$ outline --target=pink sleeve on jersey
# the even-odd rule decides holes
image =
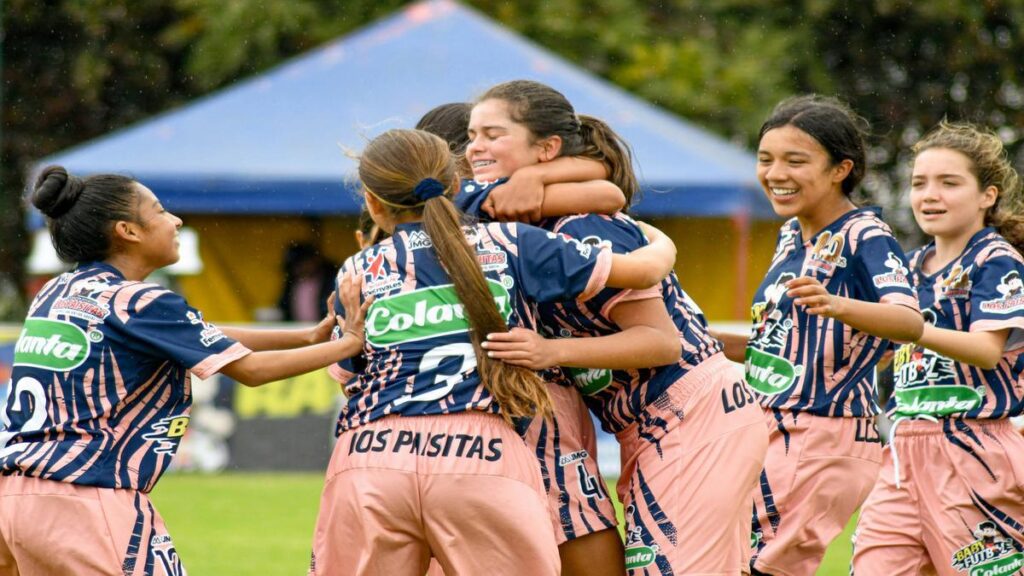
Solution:
[[[606,247],[600,250],[597,256],[597,260],[590,278],[584,291],[579,295],[577,299],[582,302],[587,300],[593,297],[605,288],[607,280],[611,270],[612,253],[611,249]]]
[[[328,374],[343,387],[355,377],[355,373],[346,370],[337,364],[333,364],[328,367]]]
[[[608,301],[601,309],[601,315],[606,318],[610,318],[611,311],[617,304],[622,303],[657,298],[662,299],[661,283],[656,286],[642,290],[622,290]]]
[[[236,343],[220,353],[210,356],[189,370],[202,379],[208,378],[219,371],[222,367],[251,353],[252,351],[240,343]]]

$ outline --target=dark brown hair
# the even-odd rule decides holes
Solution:
[[[581,156],[604,163],[610,172],[609,180],[620,188],[625,195],[628,207],[638,198],[640,189],[633,167],[632,153],[627,143],[604,122],[592,116],[577,115],[569,101],[558,91],[542,83],[525,80],[517,80],[495,85],[479,98],[478,102],[495,99],[508,103],[511,120],[528,128],[537,139],[558,136],[563,140],[560,156]]]
[[[545,385],[535,372],[488,358],[481,346],[488,333],[508,331],[506,320],[501,316],[476,257],[462,230],[463,216],[449,199],[459,187],[454,160],[446,142],[434,135],[420,130],[390,130],[370,141],[360,158],[358,172],[367,192],[382,200],[385,208],[397,213],[408,212],[421,214],[424,228],[464,307],[469,325],[469,334],[477,359],[477,369],[482,381],[494,397],[506,419],[549,413],[551,402]],[[422,201],[416,196],[414,191],[427,178],[443,183],[445,194]]]
[[[788,98],[779,103],[762,126],[759,133],[759,140],[770,130],[789,125],[796,127],[816,140],[828,153],[833,166],[847,159],[852,161],[853,167],[842,183],[842,190],[846,196],[850,195],[866,174],[866,145],[865,138],[870,130],[867,121],[855,113],[847,104],[836,98],[811,94]]]
[[[109,173],[80,178],[70,175],[62,166],[48,166],[38,176],[32,196],[32,203],[46,216],[53,245],[59,258],[66,263],[80,263],[105,260],[111,253],[111,235],[114,224],[119,221],[136,222],[139,198],[134,179]]]

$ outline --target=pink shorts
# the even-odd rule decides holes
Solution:
[[[616,488],[624,507],[627,527],[626,566],[630,574],[738,574],[749,569],[750,495],[761,471],[768,443],[761,410],[745,384],[742,370],[718,354],[690,372],[648,407],[639,422],[617,434],[622,454],[622,475]]]
[[[877,574],[900,576],[935,574],[946,576],[989,576],[1019,574],[1024,565],[1024,440],[1006,420],[987,421],[946,419],[935,423],[922,420],[898,422],[895,438],[885,451],[881,472],[862,510],[855,537],[853,567],[856,574],[869,576]],[[899,459],[900,489],[895,486],[893,448]]]
[[[801,414],[794,416],[792,412],[766,410],[765,416],[769,431],[770,444],[759,487],[754,491],[754,515],[751,541],[754,551],[753,568],[777,576],[814,576],[831,540],[838,536],[866,497],[878,475],[881,459],[881,445],[874,418],[831,418]]]
[[[459,413],[440,416],[387,417],[345,432],[338,438],[327,473],[313,544],[312,575],[424,575],[432,555],[447,574],[526,574],[553,575],[559,572],[559,558],[535,459],[516,432],[498,416],[481,413]]]
[[[598,470],[597,461],[596,434],[590,414],[576,388],[547,384],[554,408],[551,419],[535,418],[525,433],[524,439],[528,447],[535,452],[538,460],[556,540],[559,545],[571,540],[596,532],[617,527],[614,505],[609,496],[606,483]]]
[[[1,476],[0,481],[0,574],[27,576],[75,575],[80,576],[182,576],[186,574],[162,519],[144,493],[130,489],[107,489],[22,476]]]

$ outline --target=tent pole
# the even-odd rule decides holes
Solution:
[[[733,296],[733,320],[743,321],[747,320],[749,315],[748,308],[749,277],[748,270],[751,251],[751,220],[749,209],[744,208],[731,217],[736,239],[735,262],[736,278]]]

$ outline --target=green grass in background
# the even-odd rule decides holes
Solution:
[[[178,552],[190,576],[300,576],[307,572],[313,531],[323,482],[323,474],[271,473],[227,473],[218,475],[167,474],[150,496],[166,522]],[[848,574],[852,523],[830,547],[818,575],[841,576]],[[614,480],[609,486],[614,497]]]

